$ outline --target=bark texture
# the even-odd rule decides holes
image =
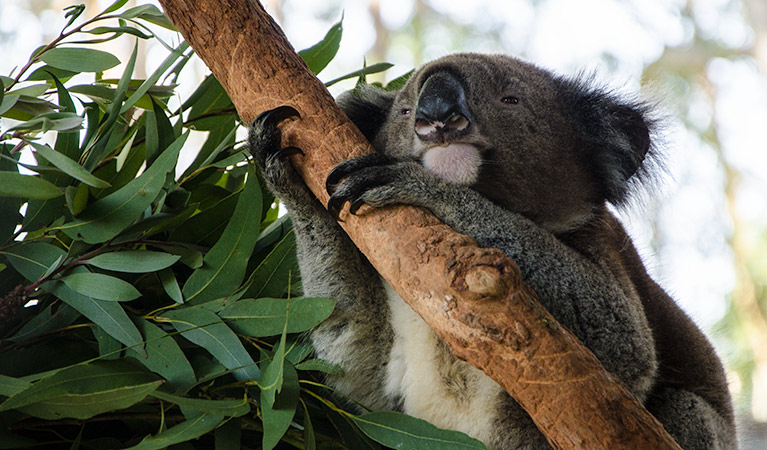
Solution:
[[[670,449],[679,447],[640,403],[602,368],[595,356],[540,305],[531,289],[521,281],[517,265],[498,250],[479,248],[471,237],[457,234],[426,211],[408,206],[373,211],[359,216],[342,215],[344,229],[370,261],[404,299],[449,345],[454,354],[486,372],[525,408],[552,444],[557,448],[620,449]],[[320,81],[310,73],[278,27],[255,0],[160,0],[165,12],[230,95],[242,119],[249,121],[262,111],[286,104],[299,110],[302,118],[283,128],[283,143],[304,149],[305,155],[291,158],[307,185],[324,204],[329,200],[323,182],[332,168],[341,161],[373,149],[338,107]]]

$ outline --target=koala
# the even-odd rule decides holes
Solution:
[[[382,208],[391,205],[411,205],[426,208],[456,231],[474,237],[480,246],[500,249],[518,264],[523,280],[534,289],[543,305],[596,355],[606,369],[631,391],[685,449],[736,449],[734,418],[723,367],[704,334],[649,275],[623,226],[607,207],[626,204],[640,183],[652,174],[655,123],[650,108],[596,87],[583,78],[567,78],[514,58],[500,55],[456,54],[433,61],[416,70],[401,90],[391,93],[365,84],[339,96],[337,103],[372,143],[377,152],[342,162],[327,176],[327,188],[331,196],[326,209],[305,186],[286,157],[302,150],[281,145],[280,123],[299,114],[287,105],[264,113],[255,120],[249,134],[250,149],[268,185],[286,207],[295,228],[300,270],[306,295],[329,297],[338,301],[333,315],[310,334],[318,356],[342,367],[345,373],[327,379],[340,392],[371,409],[400,411],[473,436],[492,449],[539,449],[552,448],[525,411],[484,373],[451,355],[445,343],[411,310],[363,256],[338,225],[338,216],[348,201],[351,215],[364,206]]]

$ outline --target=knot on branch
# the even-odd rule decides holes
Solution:
[[[460,255],[453,263],[449,269],[451,273],[451,286],[461,295],[474,300],[499,300],[507,296],[509,292],[519,288],[521,279],[517,266],[498,249],[474,249],[463,249],[465,254]]]

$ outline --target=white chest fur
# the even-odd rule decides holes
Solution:
[[[453,357],[445,345],[428,326],[399,296],[387,282],[383,280],[389,301],[394,339],[387,371],[386,394],[402,398],[405,413],[428,421],[438,427],[462,431],[487,444],[490,440],[498,408],[498,403],[504,392],[500,386],[478,369]]]

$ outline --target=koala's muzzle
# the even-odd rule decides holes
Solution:
[[[422,86],[417,103],[415,129],[417,135],[424,141],[443,141],[448,137],[456,137],[468,131],[471,121],[468,109],[465,90],[457,77],[449,72],[436,72],[428,77]]]

